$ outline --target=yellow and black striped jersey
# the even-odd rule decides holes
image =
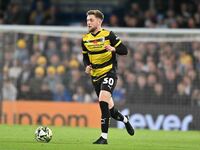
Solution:
[[[92,33],[88,33],[84,35],[83,34],[82,43],[82,51],[83,55],[88,56],[88,59],[85,65],[91,65],[92,67],[91,75],[93,78],[97,78],[100,77],[105,74],[111,70],[116,70],[117,64],[116,60],[116,56],[115,52],[111,52],[106,50],[105,47],[106,45],[110,45],[116,48],[122,43],[120,39],[111,31],[110,31],[103,29],[102,30],[98,32],[94,35]]]

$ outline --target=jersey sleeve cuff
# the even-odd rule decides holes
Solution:
[[[114,47],[116,48],[121,42],[121,39],[117,44],[116,43]]]

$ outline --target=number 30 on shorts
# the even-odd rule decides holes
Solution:
[[[109,84],[111,87],[114,83],[114,79],[112,78],[110,78],[106,77],[105,79],[104,77],[103,84]]]

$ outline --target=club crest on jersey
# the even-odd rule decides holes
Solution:
[[[97,45],[99,41],[100,42],[105,42],[105,37],[103,37],[98,39],[85,41],[88,43],[94,43],[92,44]]]
[[[97,40],[93,40],[92,42],[94,45],[98,45],[98,41]]]

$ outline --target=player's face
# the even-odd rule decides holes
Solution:
[[[88,15],[87,18],[87,23],[88,31],[93,33],[94,32],[98,30],[101,26],[102,21],[100,20],[102,19],[97,18],[93,15]]]

